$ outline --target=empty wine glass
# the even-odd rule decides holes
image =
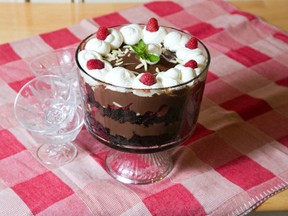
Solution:
[[[73,87],[76,89],[77,93],[77,97],[79,100],[79,104],[80,102],[80,92],[79,87],[77,69],[78,71],[75,61],[75,56],[76,48],[72,47],[67,47],[69,48],[64,48],[56,50],[52,50],[39,55],[35,57],[33,57],[33,59],[29,61],[27,60],[29,66],[32,72],[37,76],[47,74],[51,74],[58,75],[73,83]]]
[[[37,151],[37,155],[42,162],[48,164],[60,165],[68,162],[74,159],[77,153],[76,147],[71,142],[79,132],[83,123],[83,112],[81,106],[78,105],[76,101],[76,93],[69,81],[59,76],[53,75],[42,75],[33,79],[24,85],[18,93],[15,99],[14,106],[14,110],[15,116],[21,126],[28,130],[42,145]]]

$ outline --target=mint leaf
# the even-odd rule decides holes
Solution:
[[[138,56],[138,53],[142,52],[141,51],[138,46],[134,45],[131,46],[132,48],[136,53]]]
[[[146,51],[147,47],[143,40],[141,39],[138,43],[138,47],[139,49],[144,50]]]
[[[153,54],[148,54],[148,60],[151,62],[156,62],[160,60],[160,57]]]
[[[142,39],[138,42],[138,44],[137,45],[133,45],[131,46],[134,51],[135,51],[136,55],[142,59],[147,60],[151,62],[156,62],[160,60],[160,57],[156,56],[157,55],[150,54],[148,53],[147,46]]]
[[[134,51],[136,52],[137,56],[142,57],[144,57],[147,49],[146,45],[143,40],[140,40],[137,45],[133,45],[131,46]]]

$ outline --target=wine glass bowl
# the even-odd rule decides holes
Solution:
[[[78,69],[75,62],[75,56],[76,48],[72,47],[67,47],[69,48],[65,48],[54,50],[49,51],[34,57],[33,58],[32,60],[28,61],[27,62],[31,71],[37,76],[46,74],[52,74],[60,76],[71,82],[76,90],[77,94],[77,98],[78,98],[80,102],[80,94],[77,71]]]
[[[24,85],[18,93],[15,99],[14,110],[16,118],[21,125],[26,129],[32,132],[43,133],[52,132],[56,130],[63,124],[67,121],[75,109],[75,97],[73,97],[73,92],[70,83],[64,79],[60,77],[52,75],[47,75],[43,76],[40,76],[33,79]]]
[[[37,155],[43,163],[58,165],[71,161],[77,155],[77,149],[74,147],[67,147],[70,141],[78,134],[83,123],[83,110],[77,103],[75,90],[69,81],[59,76],[53,75],[42,75],[36,77],[28,82],[21,88],[16,97],[14,103],[14,113],[16,118],[20,125],[30,132],[42,145],[38,150],[38,153],[40,153],[40,149],[49,148],[51,153],[52,149],[54,149],[54,153],[58,152],[59,154],[66,148],[65,153],[65,157],[60,157],[56,160],[49,156],[49,151],[44,151],[40,154]]]
[[[75,53],[76,49],[72,47],[68,48],[65,48],[56,50],[52,50],[39,55],[35,57],[30,61],[28,63],[31,70],[32,71],[33,71],[35,75],[52,74],[58,75],[64,77],[64,78],[71,77],[71,73],[72,74],[74,74],[72,77],[77,77],[77,73],[72,71],[74,71],[78,68],[75,64]]]
[[[76,61],[79,68],[81,90],[83,94],[82,99],[84,104],[85,120],[85,124],[88,131],[98,140],[102,143],[112,148],[109,152],[106,158],[106,166],[108,173],[118,180],[124,183],[141,184],[151,183],[162,179],[173,169],[173,164],[169,150],[183,143],[192,135],[196,125],[198,117],[210,60],[209,51],[201,41],[197,39],[198,45],[206,59],[205,64],[194,78],[182,83],[167,87],[160,87],[147,90],[147,88],[136,88],[119,86],[112,82],[116,79],[116,75],[111,76],[111,84],[90,74],[79,59],[79,54],[84,50],[89,40],[96,37],[94,33],[83,40],[78,47],[76,54]],[[182,35],[191,36],[184,32],[173,28],[165,27],[169,31],[177,31]],[[111,27],[119,30],[122,26]]]

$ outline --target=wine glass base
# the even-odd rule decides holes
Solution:
[[[77,148],[71,143],[66,143],[64,144],[45,144],[40,146],[37,151],[37,155],[40,160],[45,164],[50,165],[54,165],[59,166],[70,162],[76,157],[77,153]]]
[[[148,184],[160,181],[169,174],[173,167],[173,164],[171,156],[168,151],[158,152],[156,153],[142,154],[123,152],[112,149],[109,152],[106,158],[106,164],[107,172],[113,177],[119,181],[126,184]]]

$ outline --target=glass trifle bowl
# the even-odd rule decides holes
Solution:
[[[133,24],[116,26],[108,28],[100,27],[96,33],[90,35],[81,42],[76,52],[76,61],[79,68],[80,84],[84,106],[86,128],[97,140],[111,148],[106,158],[106,166],[108,173],[121,182],[133,184],[146,184],[159,181],[169,174],[173,167],[170,149],[179,145],[189,138],[192,134],[197,122],[210,59],[209,51],[201,41],[180,30],[169,27],[159,26],[157,20],[151,31],[151,18],[147,24]],[[116,46],[114,40],[119,41]]]

